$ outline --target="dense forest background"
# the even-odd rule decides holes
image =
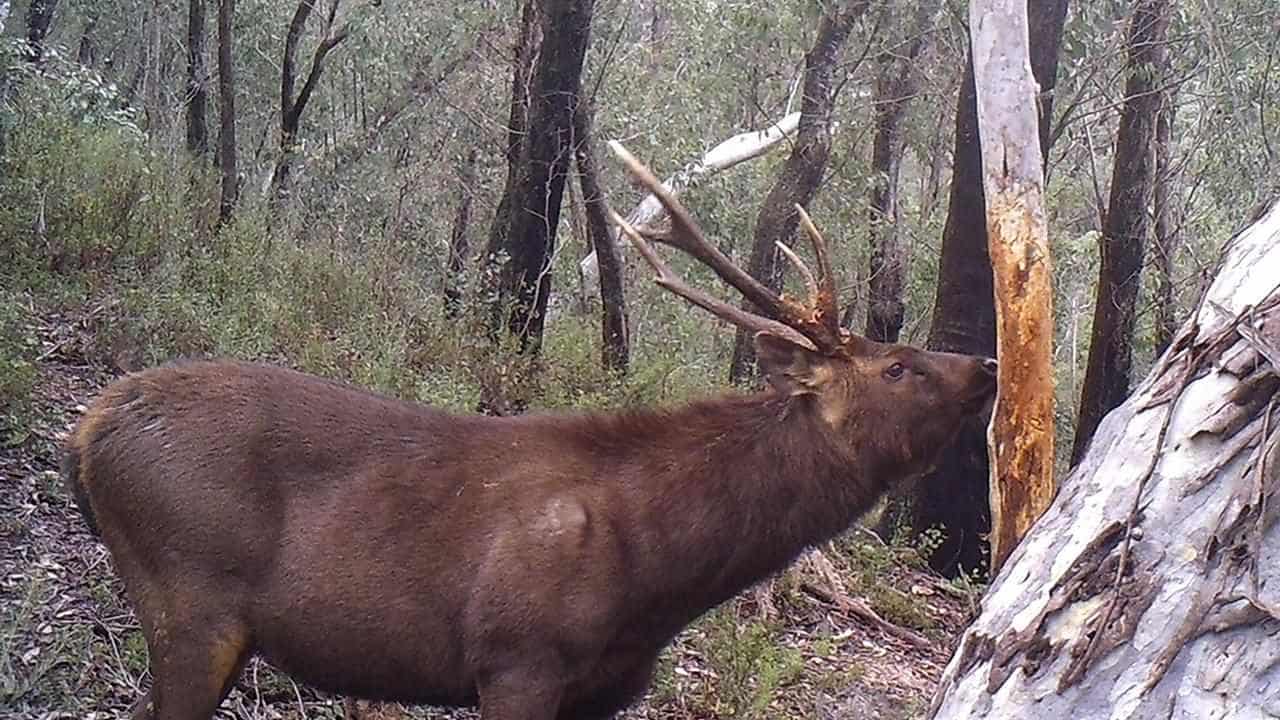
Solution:
[[[690,166],[721,141],[800,113],[799,128],[758,159],[698,177],[681,196],[720,248],[765,281],[804,292],[773,252],[772,238],[791,240],[796,224],[778,209],[801,201],[832,244],[847,326],[877,338],[979,353],[993,341],[990,296],[967,57],[967,4],[951,0],[756,3],[721,0],[297,1],[221,0],[0,1],[0,444],[50,456],[61,420],[41,398],[41,365],[54,358],[108,376],[181,356],[222,355],[269,360],[455,410],[497,412],[667,403],[755,381],[740,337],[651,284],[651,272],[625,247],[620,284],[605,288],[579,265],[596,248],[614,250],[599,201],[625,215],[643,200],[603,144],[617,139],[664,178]],[[1219,248],[1278,189],[1280,16],[1269,0],[1104,0],[1086,3],[1029,0],[1041,101],[1048,220],[1054,267],[1055,365],[1059,463],[1065,469],[1099,419],[1157,355],[1211,276]],[[912,529],[937,570],[982,579],[982,546],[934,507],[905,495],[894,502],[916,509],[881,523],[881,529]],[[960,447],[951,492],[963,494],[986,479]],[[705,269],[671,253],[671,261],[691,281],[737,303]],[[530,213],[528,197],[546,198],[542,214]]]

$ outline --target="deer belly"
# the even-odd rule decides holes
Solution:
[[[326,691],[362,698],[448,705],[472,704],[475,699],[475,684],[465,667],[459,645],[447,621],[433,615],[433,609],[426,605],[411,609],[398,602],[380,606],[363,598],[344,597],[300,598],[282,606],[286,612],[263,613],[254,619],[254,636],[257,653],[298,680]]]

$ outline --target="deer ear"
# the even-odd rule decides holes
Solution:
[[[772,386],[784,395],[816,394],[831,377],[831,369],[825,357],[815,352],[769,332],[760,331],[754,337],[757,356],[761,369]]]

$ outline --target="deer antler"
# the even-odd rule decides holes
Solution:
[[[651,171],[616,141],[610,141],[609,147],[641,185],[651,192],[667,210],[671,220],[671,231],[660,234],[647,234],[648,239],[673,246],[691,255],[710,268],[724,281],[737,290],[768,317],[753,314],[712,297],[687,285],[664,264],[642,234],[612,212],[611,219],[627,236],[658,274],[657,283],[694,304],[736,325],[755,331],[765,330],[808,348],[829,354],[836,354],[844,351],[847,335],[839,326],[835,288],[825,242],[803,209],[799,210],[801,220],[814,246],[819,272],[816,277],[790,249],[780,243],[783,252],[800,270],[806,279],[811,294],[809,306],[774,292],[734,264],[708,240],[686,209],[661,184]]]

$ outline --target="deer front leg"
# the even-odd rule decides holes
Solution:
[[[564,689],[563,680],[555,665],[550,663],[545,666],[530,665],[511,668],[485,674],[479,684],[481,720],[555,720],[559,713],[559,708]]]

